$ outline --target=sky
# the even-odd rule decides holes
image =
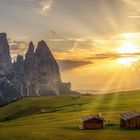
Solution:
[[[124,69],[127,69],[127,74],[123,78],[121,86],[115,87],[118,79],[112,80],[113,82],[106,88],[107,90],[118,89],[138,88],[139,82],[140,82],[137,78],[136,71],[132,67],[121,64],[124,60],[119,64],[116,60],[121,52],[126,53],[122,50],[127,50],[127,46],[135,46],[136,53],[140,53],[140,40],[139,42],[140,34],[140,0],[0,0],[0,32],[6,32],[8,37],[12,58],[15,59],[18,53],[24,55],[27,50],[29,42],[33,41],[36,46],[39,40],[45,40],[60,65],[61,72],[63,81],[72,81],[73,89],[78,90],[104,90],[106,80],[111,81],[114,72],[116,75],[120,75]],[[132,76],[134,77],[133,84],[127,83],[125,81],[133,70]],[[128,54],[131,50],[133,49],[128,49]],[[72,77],[76,74],[76,76]]]

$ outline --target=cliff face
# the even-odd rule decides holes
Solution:
[[[8,42],[6,36],[6,34],[2,33],[4,34],[0,34],[0,50],[1,48],[0,56],[1,64],[0,62],[1,69],[0,90],[0,101],[1,101],[0,105],[25,97],[30,96],[30,97],[39,96],[49,96],[72,93],[71,92],[71,84],[69,83],[62,83],[58,65],[47,45],[44,41],[40,41],[38,44],[37,48],[35,50],[34,44],[30,41],[29,47],[26,54],[25,55],[25,59],[23,56],[19,55],[18,54],[17,59],[12,65]]]
[[[10,70],[12,65],[11,58],[10,54],[9,47],[6,34],[4,33],[0,33],[0,72],[4,74],[5,73],[6,73]]]
[[[0,105],[2,105],[9,102],[14,100],[20,98],[20,93],[17,89],[16,83],[14,83],[14,74],[12,70],[12,65],[11,58],[10,54],[9,47],[6,34],[4,33],[0,33]]]
[[[25,94],[22,95],[27,96],[42,96],[55,95],[59,95],[59,84],[62,83],[61,80],[59,71],[59,67],[51,52],[48,47],[44,41],[40,41],[42,42],[39,42],[37,47],[35,51],[34,49],[34,46],[32,42],[29,44],[29,48],[25,56],[25,58],[24,60],[22,56],[19,56],[18,55],[17,60],[14,64],[14,70],[18,83],[22,83],[23,87],[26,91]]]

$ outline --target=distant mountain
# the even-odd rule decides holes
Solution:
[[[30,42],[28,50],[25,56],[25,59],[23,56],[19,55],[17,56],[17,60],[13,63],[11,62],[11,58],[6,34],[4,33],[0,33],[0,105],[3,105],[13,101],[16,100],[26,97],[45,96],[49,96],[65,94],[76,93],[76,92],[71,91],[71,83],[63,83],[61,80],[60,72],[59,71],[59,67],[56,61],[48,47],[44,41],[40,41],[38,44],[37,48],[35,50],[34,43]]]

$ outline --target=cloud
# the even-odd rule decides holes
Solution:
[[[53,2],[53,0],[26,0],[26,2],[28,2],[34,11],[38,12],[38,13],[43,15],[48,13],[51,9]]]
[[[94,63],[90,61],[81,61],[67,60],[59,60],[58,63],[59,65],[61,70],[68,70],[79,67],[90,64]]]
[[[42,2],[42,10],[43,12],[48,11],[50,10],[52,2],[52,0],[47,1],[49,2],[43,4]]]
[[[137,6],[138,3],[140,3],[138,0],[121,0],[121,1],[126,3],[127,4],[131,5],[132,6]]]
[[[16,40],[8,39],[9,44],[10,48],[11,56],[13,60],[16,59],[17,55],[19,54],[24,55],[25,54],[27,50],[28,44],[27,42],[21,40],[17,41]]]
[[[83,59],[88,57],[87,56],[91,57],[95,55],[97,53],[109,53],[110,48],[109,46],[113,44],[116,41],[109,39],[103,39],[99,40],[99,39],[92,36],[83,37],[79,37],[63,36],[64,37],[59,37],[47,39],[47,41],[46,41],[48,45],[51,49],[53,53],[57,59],[69,59],[71,57],[72,60],[79,60]]]
[[[140,18],[140,10],[139,9],[140,5],[140,1],[136,0],[122,0],[127,6],[129,8],[128,17],[131,18],[137,18],[135,19]]]
[[[50,30],[50,32],[52,35],[56,35],[56,32],[54,30]]]
[[[50,45],[50,47],[51,47],[53,51],[58,52],[71,52],[74,50],[72,49],[79,50],[77,49],[85,51],[86,50],[92,49],[96,46],[95,45],[94,39],[96,38],[90,37],[74,37],[62,36],[64,37],[59,37],[47,39],[47,41]]]

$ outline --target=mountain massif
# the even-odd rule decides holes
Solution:
[[[30,41],[29,47],[26,54],[25,55],[25,59],[23,56],[19,55],[17,56],[17,60],[12,63],[9,46],[8,44],[7,37],[6,33],[0,33],[0,105],[8,104],[9,103],[16,100],[26,97],[33,97],[40,96],[38,97],[66,94],[73,93],[73,91],[71,91],[71,83],[63,83],[61,80],[60,72],[59,71],[59,67],[55,59],[52,54],[47,45],[44,41],[40,41],[35,50],[34,44]]]

